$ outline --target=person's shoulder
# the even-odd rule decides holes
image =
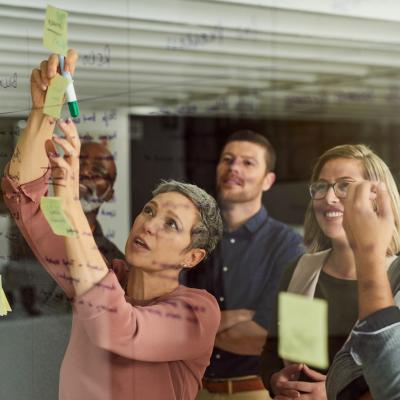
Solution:
[[[189,323],[190,328],[195,327],[194,331],[191,331],[195,338],[195,343],[191,342],[190,346],[196,346],[199,354],[206,355],[208,365],[217,332],[220,324],[221,314],[217,301],[211,294],[204,290],[200,289],[191,288],[181,285],[164,299],[164,302],[169,303],[182,318]]]
[[[270,226],[272,228],[278,232],[280,232],[284,234],[288,234],[293,236],[301,238],[301,235],[295,231],[295,229],[291,227],[287,224],[272,217],[267,218],[267,222]]]
[[[206,303],[212,308],[216,308],[219,312],[219,307],[217,302],[214,296],[207,291],[203,289],[199,289],[185,286],[181,284],[179,287],[172,295],[177,298],[184,299],[189,302],[194,303],[198,302],[199,303]]]
[[[170,297],[170,300],[179,302],[188,310],[196,314],[196,317],[210,319],[211,325],[218,327],[220,320],[220,309],[217,301],[214,296],[205,290],[201,289],[193,288],[180,285],[178,289],[173,292]]]
[[[294,257],[303,253],[304,253],[304,249],[303,238],[296,230],[285,223],[275,219],[269,216],[268,221],[268,237],[273,239],[277,247],[283,251],[287,251],[287,249],[294,253]]]

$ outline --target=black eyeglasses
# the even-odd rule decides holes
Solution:
[[[348,189],[350,184],[354,182],[349,180],[339,180],[333,183],[328,182],[323,180],[312,183],[309,187],[309,191],[312,199],[316,200],[320,200],[325,198],[330,188],[332,187],[337,198],[342,199],[346,198]]]

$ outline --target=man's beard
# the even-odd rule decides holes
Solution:
[[[89,213],[97,210],[103,203],[110,189],[110,185],[101,197],[98,192],[96,185],[89,181],[84,184],[80,183],[79,187],[80,197],[80,202],[84,213]]]
[[[235,191],[223,190],[221,187],[217,186],[217,198],[219,203],[222,208],[228,208],[236,204],[247,203],[253,201],[259,197],[261,190],[262,192],[261,186],[260,188],[256,187],[251,188],[251,190],[247,189],[243,189],[239,191]]]

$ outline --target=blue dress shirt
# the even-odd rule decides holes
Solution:
[[[223,238],[212,255],[201,265],[190,270],[185,277],[187,286],[205,289],[215,296],[222,310],[243,309],[250,309],[256,311],[253,320],[268,331],[274,311],[274,304],[281,276],[285,266],[299,257],[303,252],[302,237],[286,225],[268,216],[266,209],[262,207],[258,212],[234,232],[224,232]],[[215,347],[211,358],[210,365],[206,371],[205,376],[209,378],[228,378],[259,374],[259,356],[244,356],[224,351]]]

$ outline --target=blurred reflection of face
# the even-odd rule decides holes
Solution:
[[[261,201],[262,192],[269,189],[272,184],[267,177],[272,174],[266,172],[266,165],[265,150],[262,146],[255,143],[244,141],[233,141],[226,144],[221,154],[217,169],[216,179],[218,196],[222,203],[244,203],[258,199]]]
[[[84,212],[89,212],[98,209],[103,202],[107,201],[111,198],[113,193],[112,189],[116,174],[116,167],[111,153],[101,144],[91,142],[82,144],[80,156],[80,199]]]
[[[142,269],[149,271],[158,271],[181,268],[187,253],[186,249],[188,248],[191,242],[191,232],[199,217],[199,213],[195,205],[185,196],[177,192],[168,192],[156,195],[153,199],[146,204],[141,212],[136,218],[131,229],[125,248],[125,258],[128,263]]]
[[[330,187],[327,192],[325,198],[318,200],[313,200],[313,207],[316,219],[318,224],[325,236],[332,240],[347,241],[346,236],[342,225],[344,206],[341,199],[337,197],[332,187]],[[343,158],[338,158],[327,161],[321,170],[318,180],[325,181],[332,184],[343,180],[351,182],[355,182],[364,180],[362,164],[358,160]]]

